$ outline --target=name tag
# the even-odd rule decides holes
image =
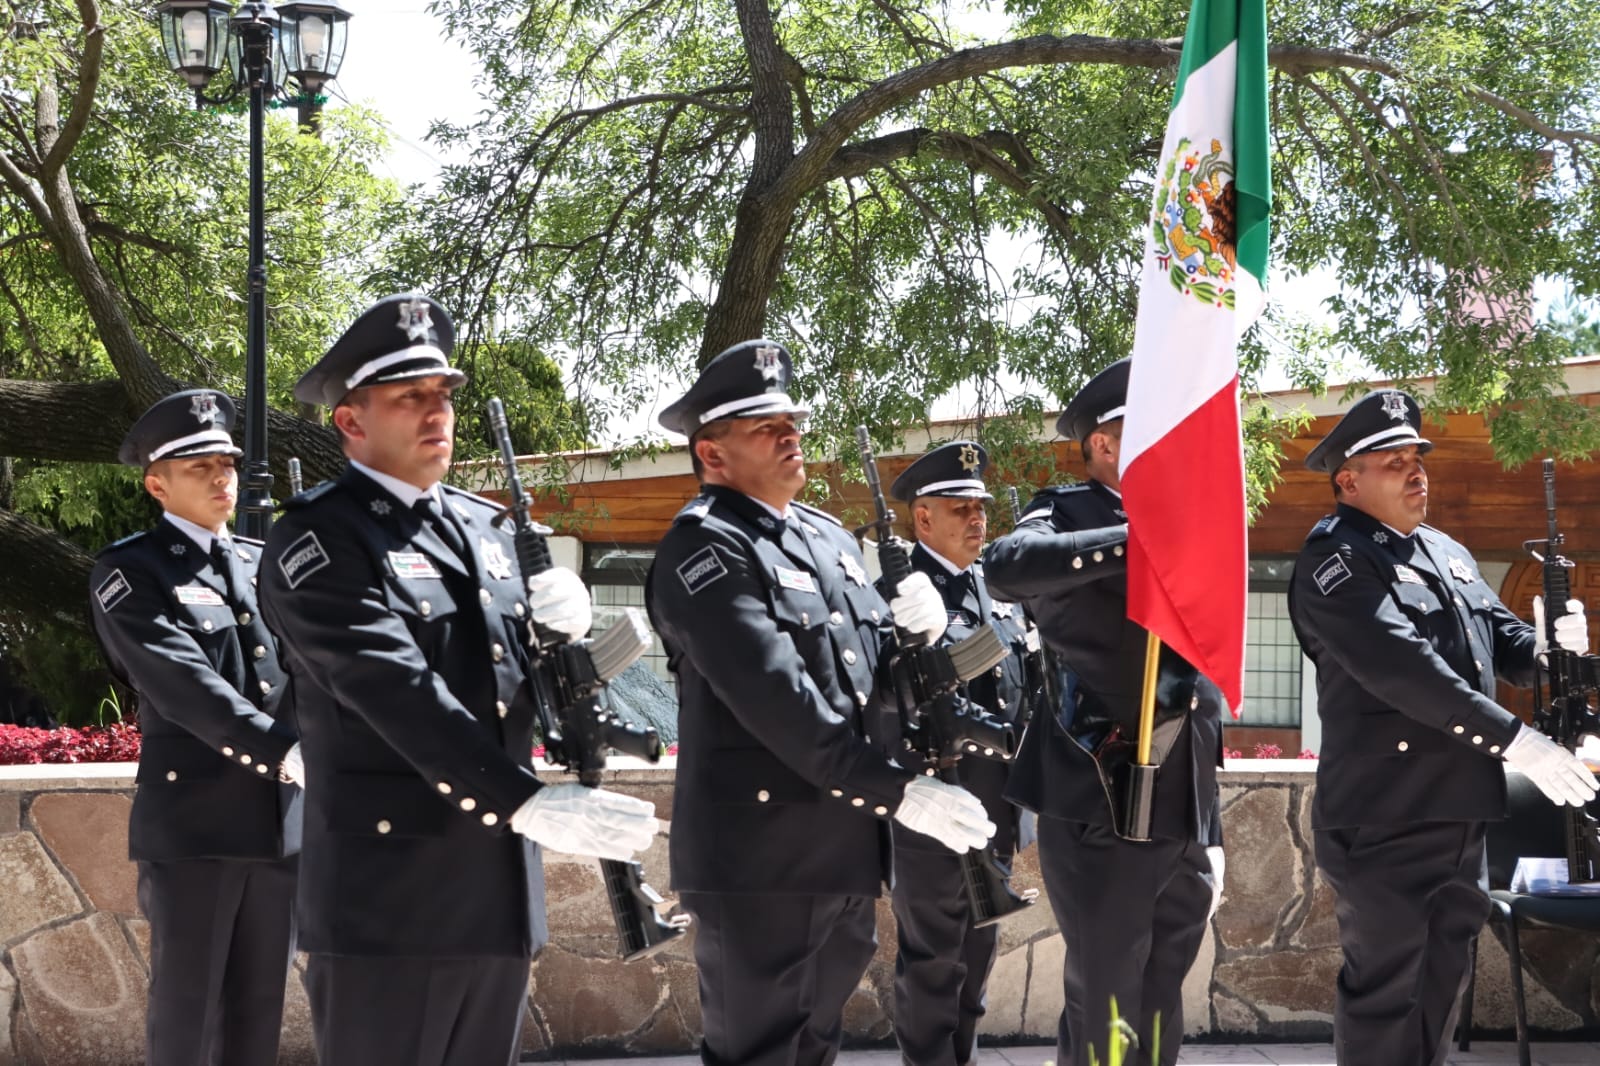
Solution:
[[[220,606],[224,604],[222,596],[211,588],[195,585],[174,587],[174,592],[180,604],[195,605]]]
[[[816,594],[817,590],[813,577],[810,573],[778,566],[776,572],[780,585],[785,588]]]
[[[1415,570],[1408,566],[1400,564],[1395,564],[1395,570],[1397,579],[1403,583],[1413,583],[1421,585],[1426,585],[1425,581]]]
[[[409,579],[420,578],[440,578],[442,575],[429,557],[419,552],[401,552],[391,551],[387,553],[390,566],[396,577]]]

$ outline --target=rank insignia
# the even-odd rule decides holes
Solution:
[[[186,554],[187,549],[185,544],[181,543],[173,543],[168,550],[175,556],[182,556]]]
[[[220,416],[214,396],[208,392],[201,392],[191,398],[190,411],[200,424],[214,424]]]
[[[480,538],[479,547],[486,571],[493,577],[500,579],[507,579],[511,577],[512,568],[509,560],[500,544],[495,542],[491,542],[484,538]]]
[[[426,340],[433,326],[428,302],[420,297],[400,304],[398,328],[404,331],[410,341]]]
[[[978,470],[980,466],[980,460],[977,448],[970,444],[963,444],[959,450],[958,459],[961,468],[970,473]]]
[[[1451,557],[1448,561],[1448,567],[1452,575],[1460,582],[1469,583],[1475,579],[1475,573],[1461,558]]]
[[[1380,545],[1387,544],[1389,537],[1386,531],[1381,530],[1372,532],[1372,540]]]
[[[841,549],[839,558],[840,564],[849,580],[858,586],[866,586],[869,576],[859,562],[845,549]]]
[[[778,381],[782,374],[782,368],[779,356],[779,349],[773,346],[760,346],[755,350],[754,367],[765,381]]]
[[[386,516],[390,513],[392,509],[390,504],[386,501],[381,499],[373,499],[369,505],[369,509],[376,515],[381,517]]]

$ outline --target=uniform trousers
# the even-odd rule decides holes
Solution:
[[[1489,915],[1484,822],[1429,822],[1322,830],[1315,832],[1316,863],[1336,895],[1336,913],[1343,956],[1336,992],[1335,1045],[1336,1062],[1350,1066],[1436,1066],[1445,1062],[1468,972],[1471,944]]]
[[[894,1030],[903,1060],[913,1066],[963,1066],[974,1058],[977,1026],[986,1011],[986,987],[997,953],[999,925],[974,929],[959,856],[946,850],[942,853],[897,847],[895,851],[895,881],[892,898],[898,941],[894,988]]]
[[[701,1056],[706,1066],[829,1066],[837,1056],[841,1042],[843,1008],[859,982],[876,950],[875,900],[856,896],[681,892],[680,903],[693,919],[703,1025]]]
[[[146,1062],[163,1066],[270,1066],[277,1060],[285,988],[294,954],[293,908],[298,858],[291,857],[273,861],[214,859],[138,861],[137,899],[150,929],[150,980],[146,1024]]]
[[[1199,951],[1208,926],[1213,880],[1205,847],[1193,841],[1160,839],[1139,843],[1123,840],[1106,827],[1042,816],[1037,820],[1041,870],[1053,912],[1065,940],[1064,1007],[1058,1028],[1058,1066],[1090,1066],[1090,1049],[1101,1066],[1107,1062],[1113,997],[1118,1014],[1132,1026],[1141,1046],[1124,1057],[1125,1066],[1173,1066],[1183,1038],[1182,984]],[[1159,1028],[1160,1049],[1152,1047]]]
[[[428,958],[330,955],[313,952],[308,959],[306,982],[319,1064],[331,1066],[513,1066],[520,1059],[520,1036],[526,1008],[530,960],[525,957]]]

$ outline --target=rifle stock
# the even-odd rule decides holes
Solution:
[[[1015,753],[1016,737],[1010,724],[985,712],[958,692],[960,685],[992,668],[1010,653],[992,626],[982,625],[971,637],[947,647],[935,647],[897,626],[900,647],[890,662],[904,738],[928,762],[927,772],[956,785],[960,784],[953,762],[965,753],[1007,760]],[[1034,904],[1037,894],[1019,894],[1009,885],[1010,871],[990,845],[960,854],[963,883],[975,927],[992,925]],[[894,515],[886,503],[867,427],[857,426],[857,439],[876,517],[856,533],[874,529],[885,586],[891,598],[913,571],[907,546],[893,532]]]
[[[620,619],[595,639],[574,640],[532,625],[535,644],[531,659],[530,682],[545,744],[547,761],[575,773],[585,787],[600,787],[608,748],[655,762],[661,757],[657,731],[629,724],[600,706],[599,695],[607,683],[638,659],[650,646],[649,629],[638,609],[626,608]],[[641,864],[601,858],[600,865],[619,940],[619,951],[626,962],[646,957],[672,944],[688,928],[687,914],[663,920],[656,909],[663,897],[644,881]],[[508,489],[515,553],[523,580],[553,568],[547,537],[551,530],[532,521],[517,466],[503,405],[498,397],[488,400],[488,418],[499,448]]]

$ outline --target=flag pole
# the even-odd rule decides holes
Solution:
[[[1151,840],[1155,783],[1159,767],[1151,763],[1154,725],[1154,713],[1159,673],[1160,637],[1148,630],[1135,762],[1129,766],[1123,808],[1125,823],[1119,835],[1134,842]]]

